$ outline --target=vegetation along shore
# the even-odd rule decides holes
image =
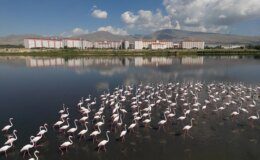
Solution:
[[[218,55],[222,56],[228,55],[226,56],[234,55],[238,55],[245,56],[249,55],[256,56],[260,56],[260,50],[256,49],[235,49],[231,50],[225,49],[215,49],[193,50],[142,50],[138,51],[134,50],[81,50],[73,49],[51,50],[44,50],[36,49],[34,50],[27,51],[21,50],[23,51],[17,50],[0,50],[0,56],[39,56],[60,57],[67,57],[100,56],[182,56],[182,55],[186,56],[190,55],[199,56],[218,56]]]

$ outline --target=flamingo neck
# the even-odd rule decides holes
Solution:
[[[46,124],[44,126],[46,133],[48,130]]]
[[[16,141],[18,139],[16,133],[14,131],[13,133]]]
[[[12,119],[9,120],[9,121],[11,125],[12,126],[13,126]]]
[[[73,144],[73,140],[72,142],[71,137],[69,137],[69,140],[71,144]]]
[[[67,125],[70,126],[69,121],[68,123],[68,118],[67,120]]]
[[[88,128],[85,122],[85,127],[87,132],[88,130]]]
[[[75,127],[77,130],[77,125],[75,120],[74,123]]]
[[[36,160],[38,160],[38,157],[36,151],[34,154],[36,158]]]
[[[108,132],[106,133],[107,139],[108,143],[109,141],[109,139]]]

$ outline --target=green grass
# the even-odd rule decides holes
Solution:
[[[143,50],[139,51],[131,50],[87,50],[67,49],[63,49],[61,50],[51,50],[43,51],[37,50],[30,52],[21,52],[23,53],[18,52],[12,53],[8,52],[4,52],[0,53],[0,56],[35,56],[40,57],[38,56],[51,57],[63,57],[67,58],[76,57],[97,56],[103,56],[101,57],[108,56],[232,56],[236,55],[243,56],[243,55],[248,56],[246,55],[255,56],[260,56],[260,50],[246,49],[228,50],[220,49],[216,49],[194,50]]]

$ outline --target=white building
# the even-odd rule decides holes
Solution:
[[[122,44],[122,49],[130,49],[130,45],[129,41],[123,41]]]
[[[155,50],[162,49],[166,49],[167,48],[166,44],[160,43],[153,43],[149,45],[149,49]]]
[[[82,43],[82,48],[85,49],[90,49],[94,47],[94,46],[93,42],[85,40],[83,40]]]
[[[95,47],[93,48],[102,49],[118,49],[122,46],[122,42],[120,41],[96,41],[98,42],[94,42],[93,46]]]
[[[144,48],[143,41],[135,41],[134,44],[134,49],[139,50],[143,49]]]
[[[82,40],[80,39],[65,39],[63,40],[64,46],[64,47],[71,48],[75,48],[82,49],[83,48],[82,45]]]
[[[204,49],[205,47],[205,42],[196,40],[185,40],[187,41],[182,41],[181,44],[181,48],[186,49]]]
[[[55,39],[39,38],[27,38],[29,39],[24,39],[24,44],[25,48],[54,48],[59,49],[64,47],[63,41],[59,39]]]
[[[135,41],[135,42],[134,46],[135,45],[134,49],[141,49],[145,48],[154,49],[163,49],[172,48],[174,47],[173,42],[164,40],[141,40],[143,41],[139,40],[141,41]]]

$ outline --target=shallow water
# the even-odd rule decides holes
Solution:
[[[134,58],[130,57],[124,58],[83,58],[67,59],[59,58],[15,57],[0,57],[0,126],[1,128],[8,123],[8,117],[14,117],[14,128],[18,130],[18,140],[15,144],[14,150],[8,152],[8,159],[23,159],[19,152],[20,148],[29,142],[29,137],[36,134],[40,125],[45,123],[52,124],[58,120],[58,113],[63,103],[70,107],[71,119],[71,126],[73,118],[79,118],[76,105],[82,96],[86,97],[90,94],[94,97],[98,97],[105,90],[128,84],[128,85],[141,83],[148,84],[175,82],[209,82],[242,83],[248,86],[258,85],[260,81],[260,60],[252,57],[186,57],[182,58],[168,57],[158,57],[146,58],[138,57]],[[58,147],[66,138],[54,131],[49,126],[49,131],[40,147],[38,147],[40,160],[42,159],[55,160],[59,159],[68,160],[99,159],[187,159],[194,160],[209,159],[223,160],[230,159],[243,160],[260,159],[260,131],[259,122],[253,129],[248,126],[246,122],[242,121],[241,124],[235,125],[230,121],[223,120],[217,116],[206,115],[195,122],[195,126],[191,133],[194,139],[186,138],[179,134],[179,130],[177,126],[169,126],[166,133],[158,131],[154,129],[147,129],[140,127],[137,134],[128,135],[124,144],[117,140],[119,133],[111,134],[111,140],[107,147],[107,152],[102,152],[98,153],[96,149],[97,144],[93,144],[91,139],[80,142],[76,139],[74,144],[65,155],[61,156]],[[4,134],[0,133],[0,145],[1,147],[6,139]],[[105,129],[99,139],[105,139]],[[154,126],[159,121],[160,113],[155,121]],[[0,159],[6,159],[2,155]]]

